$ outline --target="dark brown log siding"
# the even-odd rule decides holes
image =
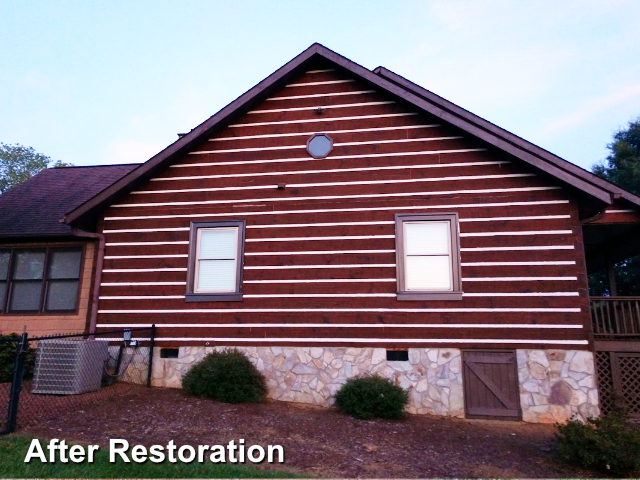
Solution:
[[[441,123],[438,118],[416,114],[399,103],[370,104],[339,108],[335,105],[387,102],[392,99],[377,92],[266,101],[233,124],[292,122],[247,126],[231,126],[105,212],[103,226],[107,242],[98,325],[157,324],[162,345],[213,344],[257,344],[386,346],[391,347],[430,346],[543,348],[552,346],[584,348],[589,337],[586,280],[577,205],[568,193],[522,164]],[[457,212],[460,219],[463,301],[396,301],[394,214]],[[241,218],[247,221],[243,302],[184,303],[190,222],[220,221]],[[287,87],[271,98],[372,90],[365,84],[351,82]],[[335,145],[328,159],[312,159],[305,151],[307,136],[286,134],[329,132]],[[337,72],[305,74],[292,84],[350,79]],[[312,110],[320,105],[326,108],[320,116]],[[340,267],[336,268],[299,268],[307,266]]]

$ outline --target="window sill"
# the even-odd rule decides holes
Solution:
[[[193,293],[189,293],[185,295],[185,302],[206,302],[227,301],[225,302],[243,301],[243,293],[229,293],[215,294],[207,293],[199,294]]]
[[[29,316],[50,317],[67,316],[71,316],[78,315],[79,311],[46,311],[45,312],[39,311],[18,311],[4,312],[0,312],[0,317],[20,317]]]
[[[457,301],[462,300],[462,292],[397,292],[397,301],[433,301],[450,300]]]

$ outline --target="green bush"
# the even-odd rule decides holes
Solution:
[[[15,334],[4,335],[0,337],[0,383],[11,382],[14,368],[16,348],[19,340],[19,335]],[[35,361],[35,349],[29,348],[26,354],[25,360],[24,379],[32,378]]]
[[[217,351],[210,354],[190,369],[184,376],[182,380],[182,385],[185,390],[193,395],[214,399],[227,403],[258,403],[264,401],[266,393],[266,386],[265,379],[247,357],[237,350],[233,349],[228,349],[223,351]]]
[[[395,419],[402,418],[408,401],[408,392],[393,384],[390,380],[375,375],[365,377],[349,379],[336,394],[336,405],[340,411],[361,419],[380,418]]]
[[[612,475],[625,476],[640,471],[640,431],[637,426],[630,423],[625,413],[618,411],[599,419],[588,419],[585,424],[573,417],[566,425],[555,424],[557,431],[555,435],[558,443],[558,452],[561,458],[569,462],[577,464],[583,467],[597,470]]]

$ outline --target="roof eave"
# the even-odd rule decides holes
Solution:
[[[72,224],[124,191],[142,177],[151,173],[171,158],[189,150],[192,145],[198,142],[202,135],[208,134],[217,127],[224,125],[240,111],[244,109],[272,87],[283,80],[295,70],[310,59],[313,55],[317,54],[320,47],[324,48],[319,44],[315,43],[299,55],[263,80],[255,86],[230,103],[204,122],[199,125],[131,172],[77,208],[66,214],[61,220],[68,224]]]
[[[402,87],[435,104],[454,117],[458,117],[482,130],[486,131],[488,135],[493,135],[512,145],[516,148],[550,163],[556,167],[599,189],[608,193],[601,197],[597,197],[609,204],[617,197],[625,199],[640,208],[640,197],[635,195],[560,157],[490,122],[420,86],[384,67],[380,66],[375,69],[374,73]]]
[[[188,151],[206,135],[210,135],[215,129],[224,127],[235,116],[242,112],[284,81],[306,62],[318,55],[351,72],[367,82],[430,114],[434,115],[494,147],[514,156],[594,198],[604,206],[612,203],[614,193],[640,207],[640,198],[625,191],[514,135],[418,86],[382,67],[373,72],[319,44],[315,43],[293,59],[198,126],[143,164],[65,216],[62,221],[69,224],[80,221],[118,196],[128,192],[138,182],[151,175],[176,156]]]
[[[0,235],[0,242],[5,242],[7,241],[14,242],[18,240],[20,241],[29,242],[37,240],[47,241],[48,240],[58,240],[62,239],[73,238],[74,236],[70,229],[69,232],[51,233],[30,233],[6,234]]]

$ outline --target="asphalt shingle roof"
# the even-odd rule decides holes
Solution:
[[[137,167],[137,164],[55,168],[44,170],[29,180],[0,195],[0,238],[27,237],[67,236],[71,235],[71,227],[59,221],[66,213],[76,208]]]

